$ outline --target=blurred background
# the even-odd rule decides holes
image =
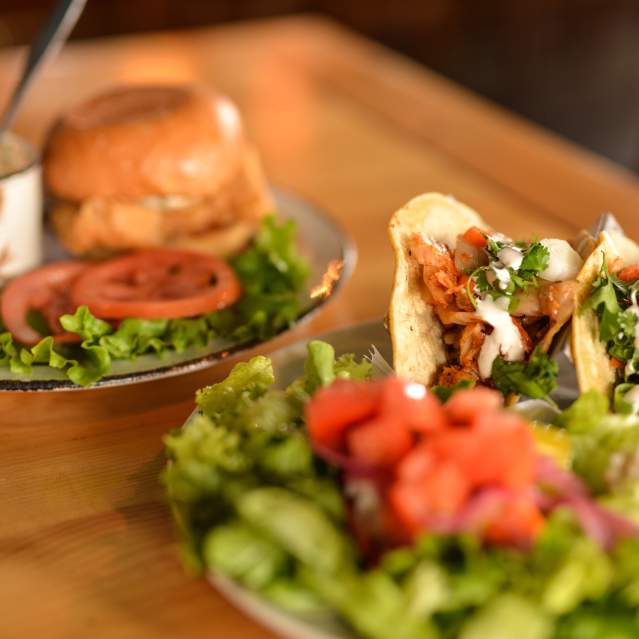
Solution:
[[[153,30],[166,30],[207,26],[240,20],[306,12],[324,14],[351,28],[401,52],[510,109],[632,169],[639,172],[639,2],[633,0],[395,0],[181,0],[89,0],[73,36],[77,39],[116,35]],[[54,2],[50,0],[0,0],[0,47],[28,43]]]

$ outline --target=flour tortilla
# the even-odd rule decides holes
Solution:
[[[393,363],[396,373],[401,377],[432,386],[439,368],[447,362],[441,324],[430,304],[425,300],[422,269],[410,255],[410,240],[416,233],[454,249],[457,236],[473,226],[488,230],[488,226],[474,210],[458,202],[454,198],[436,193],[430,193],[415,197],[392,216],[389,225],[390,240],[395,256],[395,274],[388,319],[393,349]]]
[[[595,389],[609,396],[612,394],[615,378],[615,370],[611,363],[604,344],[599,339],[599,320],[593,309],[584,309],[583,305],[590,296],[593,281],[598,277],[605,256],[609,267],[621,268],[639,262],[639,245],[628,238],[619,234],[615,234],[602,232],[594,249],[586,260],[578,277],[576,309],[572,322],[571,347],[580,393]]]

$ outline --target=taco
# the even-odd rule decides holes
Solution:
[[[389,227],[390,238],[395,255],[395,277],[389,313],[389,325],[393,346],[394,366],[398,375],[432,386],[448,387],[478,383],[496,387],[506,395],[524,394],[530,397],[546,397],[556,384],[557,367],[547,354],[554,337],[572,315],[577,287],[576,278],[584,261],[565,240],[514,241],[492,230],[476,212],[451,197],[433,193],[416,197],[392,216]]]
[[[639,301],[637,297],[639,289],[639,245],[622,235],[604,231],[584,265],[578,277],[577,310],[573,319],[571,346],[580,392],[596,389],[613,398],[618,412],[639,412]]]

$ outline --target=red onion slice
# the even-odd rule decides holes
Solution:
[[[329,447],[316,443],[312,443],[313,451],[322,459],[328,463],[342,469],[349,474],[355,477],[366,477],[374,479],[378,479],[383,474],[381,470],[375,467],[364,464],[354,459],[347,454],[335,450]]]
[[[572,511],[585,534],[595,541],[603,548],[609,550],[622,538],[639,536],[639,527],[625,517],[611,511],[597,503],[589,494],[583,481],[573,473],[561,469],[551,458],[544,456],[538,456],[536,471],[536,478],[539,490],[536,494],[536,500],[539,506],[546,512],[552,512],[555,508],[564,506]]]
[[[588,494],[587,488],[582,480],[576,475],[559,467],[550,457],[543,455],[539,455],[536,462],[535,477],[539,487],[550,493],[550,497],[584,496]]]

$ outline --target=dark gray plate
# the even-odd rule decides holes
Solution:
[[[279,635],[288,639],[355,639],[355,635],[331,615],[310,618],[291,614],[279,609],[258,594],[219,574],[209,572],[208,580],[217,589],[239,610]],[[358,358],[371,353],[372,346],[376,347],[386,362],[392,362],[392,350],[390,338],[380,319],[321,334],[316,339],[322,339],[333,345],[337,354],[354,353]],[[277,387],[285,387],[302,374],[306,355],[307,340],[301,340],[275,351],[271,354]],[[558,389],[554,397],[563,404],[578,395],[570,376],[570,365],[561,369]],[[554,415],[554,411],[544,402],[531,400],[520,403],[517,407],[530,417],[542,418]]]
[[[297,323],[308,320],[326,301],[332,297],[353,271],[356,261],[356,251],[353,243],[338,225],[317,208],[299,197],[289,193],[278,190],[274,193],[277,205],[278,215],[281,219],[292,219],[297,223],[299,249],[309,262],[311,270],[308,290],[302,296],[302,309]],[[188,349],[180,353],[170,352],[163,356],[145,355],[132,360],[113,361],[112,373],[89,388],[132,384],[160,378],[178,375],[213,366],[232,354],[236,354],[255,345],[259,342],[239,343],[228,340],[216,339],[206,346]],[[84,390],[68,380],[62,372],[51,368],[34,366],[32,374],[28,377],[11,373],[8,368],[0,368],[0,391],[37,391]],[[328,265],[334,261],[341,261],[343,266],[339,277],[328,294],[311,297],[311,290],[320,285]],[[45,242],[45,252],[48,261],[65,258],[64,252],[50,236]]]
[[[207,575],[208,581],[235,606],[245,614],[286,639],[356,639],[356,635],[342,624],[333,615],[306,617],[285,612],[258,594],[219,574],[211,572]],[[390,338],[381,320],[379,319],[328,332],[313,338],[327,341],[335,348],[336,354],[354,353],[358,358],[370,354],[374,345],[387,363],[392,363],[392,348]],[[285,387],[300,376],[303,372],[308,340],[302,340],[276,350],[271,354],[277,387]],[[560,362],[559,386],[553,397],[564,406],[578,395],[571,366],[567,360]],[[531,419],[552,419],[557,411],[541,400],[526,400],[515,408]],[[194,412],[184,426],[198,413]]]

